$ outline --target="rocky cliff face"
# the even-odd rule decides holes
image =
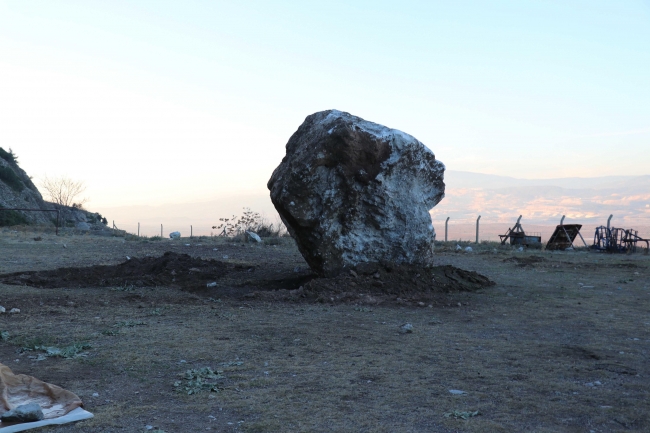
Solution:
[[[14,154],[6,151],[0,147],[0,208],[9,209],[13,208],[36,209],[54,209],[53,205],[44,201],[42,196],[27,174],[19,167]],[[52,220],[56,218],[56,214],[52,212],[26,212],[0,211],[0,225],[37,224],[53,225]]]
[[[79,209],[58,206],[44,200],[38,189],[24,170],[19,167],[16,157],[11,151],[7,151],[0,147],[0,209],[6,209],[61,210],[61,217],[60,226],[83,230],[104,230],[105,226],[102,222],[102,217],[98,214]],[[5,211],[0,210],[0,226],[29,225],[37,225],[54,226],[58,215],[54,212]]]

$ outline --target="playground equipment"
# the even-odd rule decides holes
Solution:
[[[509,238],[511,245],[515,245],[531,247],[541,247],[541,233],[526,233],[520,223],[522,216],[521,214],[513,228],[509,228],[505,235],[499,235],[501,241],[501,245],[505,245]]]

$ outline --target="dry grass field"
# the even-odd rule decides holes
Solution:
[[[176,286],[125,284],[88,287],[76,282],[68,287],[48,288],[0,283],[0,306],[21,309],[19,314],[0,314],[0,361],[14,370],[63,387],[79,395],[95,418],[75,424],[41,430],[55,432],[422,432],[650,432],[650,255],[613,255],[582,251],[572,252],[520,251],[483,244],[472,252],[456,251],[453,243],[437,247],[438,263],[482,273],[497,284],[476,290],[440,293],[423,303],[409,298],[391,297],[341,300],[293,296],[254,296],[255,274],[276,289],[291,289],[309,279],[309,271],[290,239],[280,239],[276,245],[240,244],[217,238],[148,241],[71,235],[57,237],[24,232],[0,232],[0,274],[23,273],[93,265],[116,265],[130,258],[159,257],[168,251],[227,262],[241,273],[205,290],[182,290]],[[406,322],[412,324],[412,333],[401,329]]]

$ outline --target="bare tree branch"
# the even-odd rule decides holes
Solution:
[[[48,178],[46,175],[41,184],[51,202],[63,206],[81,208],[89,200],[86,198],[76,198],[79,196],[85,191],[86,187],[82,181],[76,181],[71,179],[66,176],[61,176],[53,178]]]

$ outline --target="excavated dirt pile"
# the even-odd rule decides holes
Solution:
[[[167,251],[160,257],[131,258],[118,265],[101,265],[86,267],[64,268],[47,271],[23,272],[0,275],[0,282],[15,285],[25,285],[42,288],[107,287],[144,287],[169,286],[213,296],[280,301],[354,303],[375,304],[394,301],[400,303],[429,302],[446,293],[474,291],[495,284],[484,276],[472,271],[466,271],[452,266],[422,267],[407,265],[396,266],[386,265],[365,265],[331,278],[322,278],[310,273],[298,275],[292,272],[280,272],[276,269],[229,263],[210,259],[203,259]]]
[[[131,258],[118,265],[99,265],[87,267],[63,268],[47,271],[25,272],[1,275],[0,282],[15,285],[26,285],[43,288],[82,287],[118,287],[123,286],[147,287],[162,286],[177,286],[184,288],[206,287],[206,284],[221,278],[234,269],[233,265],[214,260],[204,260],[185,254],[167,252],[160,257]]]
[[[496,284],[484,276],[473,271],[468,271],[452,266],[423,267],[408,265],[393,266],[379,265],[372,265],[367,267],[360,267],[332,278],[314,278],[295,290],[280,290],[269,292],[255,292],[252,296],[259,299],[272,300],[292,300],[297,301],[304,299],[320,302],[335,303],[355,303],[372,305],[387,302],[396,302],[400,304],[437,303],[448,293],[475,291]]]

